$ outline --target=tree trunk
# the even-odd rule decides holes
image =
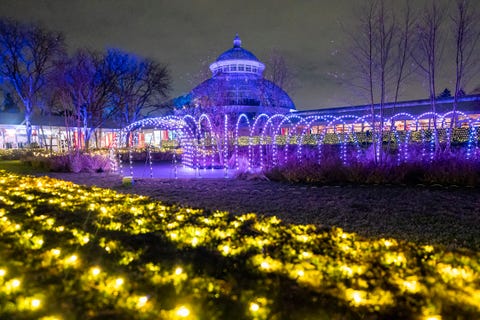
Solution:
[[[25,111],[25,123],[27,139],[27,145],[30,146],[32,141],[31,139],[32,135],[32,127],[30,119],[30,112]]]

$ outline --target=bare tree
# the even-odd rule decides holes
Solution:
[[[391,114],[395,114],[396,110],[396,106],[399,98],[401,88],[410,75],[412,74],[414,69],[411,66],[411,60],[413,31],[415,23],[411,10],[410,0],[406,0],[401,14],[399,24],[396,25],[393,31],[392,63],[391,67],[392,71],[392,81],[393,99],[391,109]],[[394,137],[390,134],[388,141],[388,148],[391,148]],[[392,121],[390,125],[390,132],[393,132],[396,124]]]
[[[91,137],[93,132],[104,125],[107,120],[112,118],[118,111],[118,106],[109,104],[113,90],[113,86],[116,76],[109,67],[105,60],[105,55],[86,50],[80,50],[75,53],[73,57],[67,61],[63,69],[63,73],[57,77],[58,82],[59,94],[64,104],[65,102],[66,113],[73,115],[74,124],[71,125],[81,129],[83,137],[83,147],[88,150]],[[80,140],[76,148],[82,147]]]
[[[445,7],[441,7],[436,1],[432,0],[429,6],[426,7],[418,22],[416,27],[417,37],[417,51],[413,56],[416,63],[427,79],[428,84],[429,96],[431,106],[431,110],[434,114],[433,119],[433,123],[435,135],[435,146],[436,152],[440,151],[437,131],[436,106],[436,76],[441,54],[441,44],[442,40],[441,33],[441,29],[445,16]]]
[[[372,125],[372,145],[375,162],[383,161],[383,143],[385,111],[385,105],[389,98],[393,96],[394,108],[399,96],[401,87],[411,72],[407,69],[411,55],[412,43],[413,21],[410,11],[409,0],[405,1],[405,9],[401,14],[401,19],[399,20],[391,7],[386,6],[391,3],[384,0],[374,0],[362,5],[356,13],[359,18],[359,23],[354,30],[349,32],[351,43],[350,54],[355,75],[353,85],[367,94],[367,98],[370,105],[370,113]]]
[[[57,59],[64,54],[64,45],[63,38],[60,33],[46,30],[39,25],[29,24],[23,24],[13,20],[3,19],[0,22],[0,76],[5,79],[12,88],[22,103],[24,113],[27,138],[27,143],[30,144],[32,134],[31,117],[35,108],[41,100],[42,92],[45,89],[48,75],[55,69]]]
[[[480,26],[478,18],[479,14],[477,9],[471,1],[467,0],[457,0],[455,14],[450,17],[453,23],[453,30],[455,43],[456,53],[455,63],[456,69],[455,87],[453,109],[453,114],[451,123],[451,127],[456,126],[456,114],[459,96],[473,74],[477,74],[480,69],[478,65],[480,61],[477,46],[480,35]]]
[[[291,69],[290,69],[284,56],[280,51],[276,49],[272,49],[268,55],[268,60],[267,58],[266,65],[265,74],[264,78],[272,82],[276,85],[281,88],[285,91],[290,92],[294,89],[294,84],[295,78],[293,73]],[[279,90],[273,90],[272,100],[270,103],[274,106],[281,106],[281,96]],[[263,88],[271,93],[273,88]],[[264,82],[264,84],[268,85],[268,82]]]
[[[412,71],[409,67],[412,51],[413,37],[412,32],[414,28],[415,22],[411,12],[410,0],[406,0],[403,15],[402,23],[397,30],[396,55],[394,59],[395,77],[393,101],[392,113],[395,113],[395,108],[399,98],[400,90],[405,80],[411,75]]]
[[[377,130],[375,123],[376,114],[375,111],[375,91],[374,80],[375,76],[374,72],[375,62],[377,58],[374,47],[375,37],[374,33],[375,27],[375,14],[377,5],[377,1],[370,1],[367,5],[360,8],[361,9],[359,24],[355,31],[348,32],[349,38],[352,44],[348,51],[350,52],[353,63],[356,81],[352,82],[354,86],[367,93],[368,99],[370,106],[370,114],[372,121],[372,146],[376,162],[377,149],[378,147],[376,137]]]
[[[385,6],[385,1],[380,0],[375,13],[375,23],[374,25],[376,33],[374,44],[377,55],[377,60],[375,64],[377,69],[380,100],[379,121],[379,161],[382,161],[382,148],[384,129],[384,106],[386,101],[387,89],[387,76],[392,70],[391,66],[393,43],[393,36],[395,32],[395,18],[392,13],[387,13]]]
[[[170,87],[170,79],[167,67],[151,60],[138,58],[131,54],[123,52],[117,49],[108,51],[106,62],[112,72],[116,74],[112,97],[112,103],[119,106],[118,119],[121,126],[126,126],[140,119],[142,112],[147,112],[147,109],[157,109],[160,104],[160,99],[165,98]]]

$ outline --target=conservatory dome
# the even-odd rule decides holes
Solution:
[[[237,33],[234,39],[232,48],[222,53],[210,66],[212,77],[201,83],[190,92],[191,101],[196,106],[202,106],[203,108],[214,107],[221,107],[230,112],[248,112],[246,113],[279,112],[284,113],[295,109],[294,103],[285,91],[279,86],[263,77],[263,73],[265,66],[254,54],[242,47],[242,42]]]

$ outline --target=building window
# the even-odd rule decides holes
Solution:
[[[249,72],[253,71],[251,70],[251,66],[249,65],[246,66],[246,71]]]
[[[236,71],[237,70],[237,66],[235,65],[230,65],[230,71]]]
[[[255,67],[253,67],[252,70],[253,73],[257,73],[257,68]]]
[[[229,69],[228,66],[224,66],[223,69],[224,72],[228,72]]]
[[[245,65],[242,64],[238,65],[238,71],[244,71],[244,66]]]
[[[395,121],[394,125],[396,129],[396,130],[401,131],[405,130],[405,125],[403,124],[405,124],[404,120],[397,120],[399,121]]]
[[[421,119],[423,120],[419,120],[419,124],[420,128],[421,129],[425,130],[430,128],[430,119]]]

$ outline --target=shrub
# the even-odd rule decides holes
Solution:
[[[47,154],[45,150],[41,149],[34,149],[36,150],[28,149],[0,149],[0,160],[20,160],[34,155],[43,154]]]
[[[105,172],[111,170],[110,164],[110,160],[106,156],[100,155],[92,155],[86,154],[77,153],[69,155],[64,156],[62,157],[67,157],[67,163],[69,171],[77,173],[80,172]]]
[[[70,153],[72,154],[67,154],[48,156],[30,156],[21,160],[35,168],[41,168],[49,171],[60,172],[72,172],[76,173],[83,172],[107,172],[111,170],[111,161],[107,156],[99,154]]]
[[[324,158],[320,164],[312,161],[304,161],[300,163],[296,160],[290,161],[286,164],[269,169],[265,173],[270,180],[297,183],[340,184],[344,183],[367,184],[406,184],[410,185],[423,184],[436,185],[480,186],[480,162],[469,160],[459,153],[451,153],[437,157],[432,162],[417,160],[398,164],[396,158],[386,155],[381,163],[377,164],[372,161],[357,162],[353,161],[346,166],[337,158]]]

